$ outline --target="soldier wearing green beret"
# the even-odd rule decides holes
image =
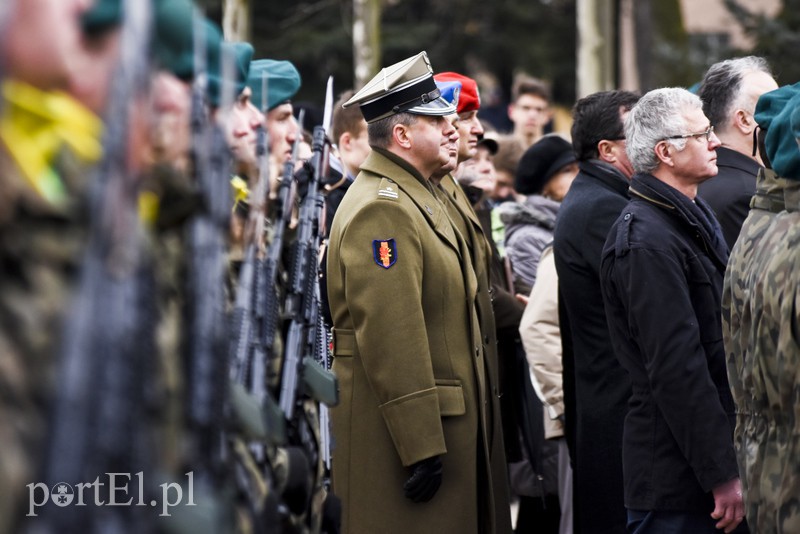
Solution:
[[[43,462],[49,409],[56,381],[55,372],[65,313],[77,281],[76,272],[86,241],[86,165],[100,157],[102,123],[93,113],[65,93],[74,74],[74,60],[81,55],[80,16],[88,7],[86,0],[11,0],[0,7],[0,55],[2,62],[0,117],[0,262],[3,274],[0,281],[0,440],[3,445],[0,466],[0,533],[20,531],[25,523],[28,504],[26,484],[38,482]]]
[[[223,72],[227,61],[233,68],[229,69],[234,75],[233,85],[230,89],[232,100],[225,109],[220,109],[217,114],[220,120],[235,161],[235,173],[253,180],[257,174],[256,149],[256,133],[264,118],[262,114],[251,100],[252,90],[246,85],[253,53],[253,47],[248,43],[238,42],[236,43],[224,43],[222,47]],[[210,78],[211,83],[215,85],[220,83],[217,78]]]
[[[193,109],[192,95],[197,56],[201,53],[207,70],[217,69],[222,34],[214,23],[199,17],[192,2],[188,0],[159,0],[153,3],[152,36],[150,47],[153,74],[151,78],[149,106],[147,110],[147,151],[139,194],[140,216],[148,232],[147,246],[154,265],[156,287],[154,298],[157,308],[155,370],[146,379],[157,403],[148,411],[152,418],[148,421],[153,445],[152,454],[161,473],[172,480],[180,480],[186,470],[194,468],[194,458],[187,454],[190,435],[185,415],[188,401],[186,393],[190,387],[186,376],[187,360],[187,270],[191,257],[188,250],[187,236],[191,221],[204,211],[190,151],[195,133],[190,126]],[[204,50],[195,50],[195,34],[198,30],[204,34],[198,41]],[[208,505],[203,494],[200,504],[204,507]]]
[[[359,105],[366,120],[372,150],[337,211],[331,232],[328,262],[328,293],[334,327],[334,369],[340,384],[340,404],[331,411],[335,444],[333,455],[333,490],[343,501],[343,530],[350,532],[439,532],[468,533],[507,531],[507,521],[495,516],[492,473],[489,468],[492,442],[486,370],[475,304],[477,284],[466,244],[434,192],[429,178],[451,159],[451,142],[456,128],[445,118],[457,109],[440,97],[427,56],[424,52],[384,69],[345,105]]]
[[[724,279],[722,299],[722,332],[726,353],[728,376],[737,411],[734,441],[741,477],[747,522],[752,532],[793,532],[800,529],[800,466],[797,460],[796,441],[798,426],[796,418],[800,388],[797,377],[800,372],[800,344],[795,299],[800,282],[800,266],[797,259],[796,243],[800,235],[800,151],[797,144],[800,101],[800,83],[766,93],[759,98],[754,117],[761,129],[759,147],[765,167],[759,173],[757,190],[738,239],[732,250]]]
[[[252,47],[247,54],[240,54],[237,60],[238,79],[236,89],[238,93],[237,101],[227,122],[228,139],[238,163],[236,173],[232,180],[235,202],[234,216],[232,220],[231,241],[232,278],[231,286],[235,287],[239,267],[244,255],[245,221],[260,175],[256,160],[256,133],[259,126],[265,129],[267,140],[266,150],[269,156],[267,173],[270,182],[266,186],[271,200],[276,198],[279,180],[283,169],[283,164],[291,158],[291,151],[298,132],[298,125],[292,114],[293,110],[290,100],[300,87],[300,75],[290,62],[265,59],[251,61]],[[260,204],[262,200],[255,200],[256,204]]]
[[[260,59],[252,62],[247,83],[252,92],[254,105],[259,109],[265,110],[265,125],[269,138],[270,170],[271,187],[269,191],[274,191],[284,163],[290,159],[293,144],[299,132],[299,127],[293,115],[293,107],[291,100],[301,87],[301,77],[295,66],[290,61],[267,59]],[[266,80],[267,95],[263,94],[264,80]]]
[[[313,532],[319,532],[326,520],[324,512],[328,495],[325,479],[324,457],[321,446],[319,404],[308,394],[302,400],[302,412],[290,423],[311,433],[302,440],[297,440],[297,433],[285,443],[267,448],[266,463],[271,476],[264,502],[282,500],[282,521]],[[254,104],[264,112],[264,127],[268,136],[269,178],[268,188],[270,205],[274,207],[281,180],[294,180],[294,166],[289,165],[290,177],[283,174],[292,157],[292,147],[300,134],[298,125],[293,116],[292,98],[300,88],[301,80],[298,70],[288,61],[261,59],[252,62],[247,83]],[[270,367],[267,371],[268,393],[277,406],[280,391],[277,382],[285,356],[284,352],[283,321],[279,321],[271,353],[277,356],[269,361]],[[275,282],[278,287],[270,289],[279,301],[279,316],[283,317],[285,311],[281,305],[287,290],[286,284],[290,277],[280,262]],[[275,219],[276,209],[269,208],[263,244],[272,253],[278,225],[285,224]],[[283,239],[283,254],[288,256],[296,241],[292,227]],[[303,458],[300,463],[289,461],[289,452]],[[247,470],[254,481],[264,477]],[[297,481],[302,481],[303,493],[297,494]],[[298,153],[297,168],[302,164],[302,156]],[[254,183],[250,193],[258,190]]]

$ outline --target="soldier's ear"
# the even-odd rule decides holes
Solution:
[[[407,125],[403,124],[395,124],[393,127],[392,134],[395,141],[399,146],[406,149],[410,149],[412,145],[412,137],[409,129]]]

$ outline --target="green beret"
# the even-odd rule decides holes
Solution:
[[[800,152],[793,132],[791,118],[794,112],[800,104],[800,83],[795,83],[764,94],[759,99],[756,107],[755,118],[760,127],[767,131],[764,141],[767,157],[772,167],[780,177],[791,179],[800,180]]]
[[[791,113],[790,123],[792,129],[792,133],[796,141],[800,139],[800,104],[794,107]]]
[[[219,90],[220,70],[221,66],[220,53],[222,42],[222,34],[217,24],[207,19],[201,18],[195,13],[192,24],[193,32],[198,28],[203,34],[203,46],[205,50],[206,92],[209,103],[218,108],[220,95]],[[173,66],[168,69],[178,77],[187,81],[193,78],[195,73],[195,63],[194,50],[192,45],[191,54],[184,54]]]
[[[220,107],[223,87],[223,78],[226,73],[226,62],[230,62],[231,72],[233,76],[233,98],[237,97],[245,89],[250,64],[254,50],[251,44],[244,42],[223,42],[220,48],[220,60],[217,69],[212,70],[209,65],[208,78],[209,97],[213,105]]]
[[[157,67],[171,72],[181,79],[188,80],[193,77],[194,69],[194,41],[193,36],[195,28],[194,4],[189,0],[155,0],[153,15],[153,39],[151,52]]]
[[[297,92],[301,85],[301,78],[299,72],[291,62],[268,59],[262,59],[251,62],[247,84],[252,90],[252,102],[260,111],[265,108],[269,111],[290,100]],[[262,79],[266,75],[267,93],[266,103],[264,100]]]
[[[122,20],[122,4],[121,0],[96,0],[91,8],[84,12],[81,18],[81,22],[83,31],[88,34],[98,34],[120,25]]]
[[[181,79],[192,79],[194,57],[193,50],[193,24],[194,4],[189,0],[151,0],[152,37],[150,51],[155,66],[172,72]],[[123,22],[123,2],[119,0],[98,0],[82,17],[83,30],[88,34],[99,34],[117,27]]]

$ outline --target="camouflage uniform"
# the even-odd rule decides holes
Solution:
[[[144,178],[140,198],[150,198],[157,206],[157,211],[142,218],[149,229],[147,245],[153,258],[157,284],[155,297],[158,317],[155,334],[156,341],[155,370],[147,379],[151,383],[149,387],[154,436],[160,466],[167,473],[176,477],[182,467],[181,446],[185,388],[183,362],[181,351],[185,326],[183,314],[185,303],[186,257],[184,239],[187,221],[197,211],[199,202],[188,176],[166,164],[160,164],[149,170]]]
[[[57,205],[43,199],[29,186],[4,148],[0,148],[0,270],[3,274],[0,278],[0,440],[3,450],[0,459],[0,533],[14,531],[14,521],[22,516],[27,508],[27,484],[40,480],[47,428],[48,410],[55,383],[55,366],[64,315],[75,285],[78,266],[86,240],[88,226],[86,206],[83,195],[86,177],[62,157],[63,164],[58,165],[65,194],[63,201]]]
[[[800,454],[796,437],[798,430],[800,350],[795,299],[800,283],[800,260],[796,253],[800,240],[800,184],[779,179],[772,170],[760,172],[757,192],[751,203],[751,211],[743,226],[741,234],[731,254],[723,286],[722,315],[729,381],[737,408],[737,420],[734,442],[741,475],[748,523],[754,532],[800,532],[800,469],[797,462],[786,462]],[[786,211],[782,211],[781,190],[785,196]]]

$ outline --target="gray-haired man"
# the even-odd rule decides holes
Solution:
[[[699,95],[703,102],[703,108],[722,144],[717,150],[719,174],[699,187],[699,195],[708,202],[718,219],[729,248],[733,247],[749,209],[750,200],[755,192],[757,175],[762,163],[757,153],[753,150],[754,132],[757,126],[754,116],[757,101],[762,94],[778,88],[765,60],[759,57],[750,56],[719,62],[711,66],[702,80]]]
[[[720,321],[721,288],[727,261],[727,249],[712,211],[704,201],[696,197],[698,184],[717,174],[716,149],[721,145],[703,111],[700,99],[684,89],[670,88],[653,90],[641,98],[626,119],[627,153],[635,172],[630,188],[631,200],[611,228],[602,253],[600,279],[614,352],[630,375],[632,390],[623,436],[623,477],[629,532],[731,532],[744,518],[741,488],[732,440],[734,408],[726,373]]]

